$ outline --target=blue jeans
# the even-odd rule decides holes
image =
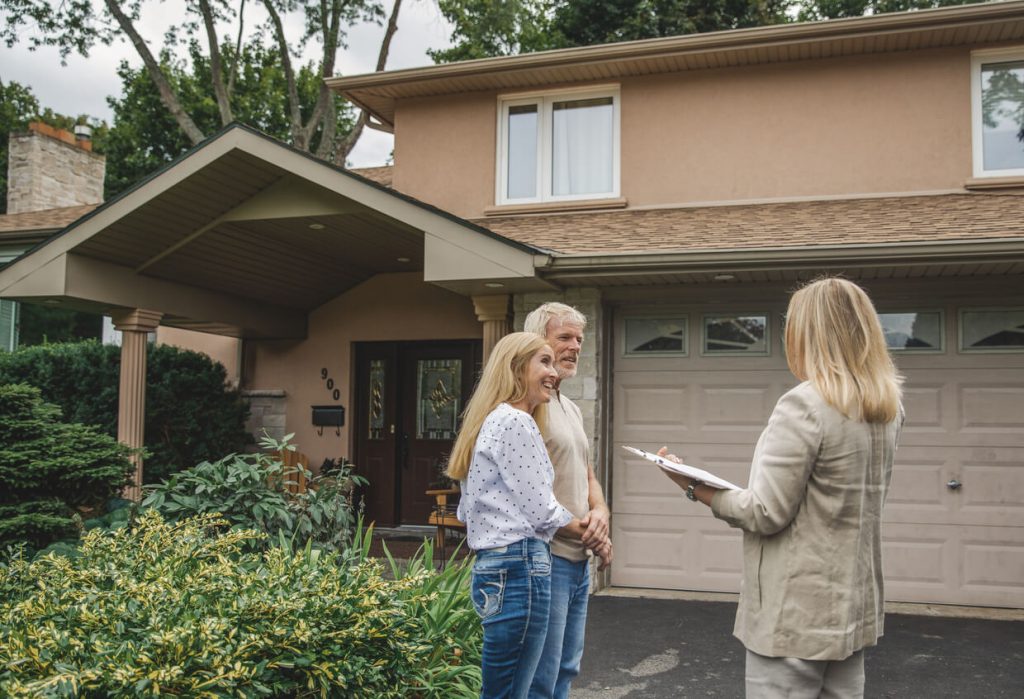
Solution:
[[[548,629],[543,653],[529,693],[529,699],[567,699],[572,682],[579,673],[583,650],[590,581],[588,561],[574,562],[552,555],[551,600]]]
[[[537,539],[525,539],[503,547],[478,551],[473,568],[471,594],[474,607],[481,618],[484,632],[481,699],[525,699],[542,653],[547,629],[551,592],[551,559],[549,545]]]

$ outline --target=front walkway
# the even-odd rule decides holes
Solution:
[[[571,699],[677,699],[712,697],[737,699],[743,696],[744,648],[731,634],[736,605],[730,602],[708,602],[599,595],[591,598],[582,671],[571,694]],[[1024,697],[1024,621],[931,617],[889,613],[886,618],[886,635],[866,655],[866,697],[901,699],[952,697],[998,699]]]

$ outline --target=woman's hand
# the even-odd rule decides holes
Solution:
[[[692,479],[682,474],[664,469],[662,469],[663,473],[675,482],[681,488],[685,490],[691,484]],[[664,446],[658,450],[657,455],[672,462],[681,464],[684,462],[673,454],[669,454],[667,447]]]

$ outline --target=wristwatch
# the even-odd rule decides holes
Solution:
[[[699,502],[695,492],[696,487],[702,484],[702,482],[697,480],[693,480],[688,486],[686,490],[686,497],[690,500],[694,502]]]

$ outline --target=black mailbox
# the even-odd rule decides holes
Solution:
[[[344,426],[345,414],[345,408],[341,405],[322,405],[320,406],[312,406],[312,425],[318,427],[339,427]]]

